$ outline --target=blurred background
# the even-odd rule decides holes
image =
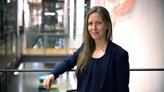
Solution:
[[[163,7],[164,1],[162,0],[0,0],[0,92],[67,92],[76,89],[76,78],[73,71],[69,71],[60,76],[55,82],[55,88],[53,85],[52,90],[45,90],[41,85],[43,77],[46,75],[57,65],[64,59],[72,55],[75,50],[80,46],[83,41],[84,25],[84,21],[86,13],[90,8],[97,5],[106,7],[110,13],[113,25],[113,41],[127,50],[129,54],[130,72],[130,80],[129,87],[131,92],[164,92],[164,87],[161,85],[164,85],[164,61],[164,33],[163,29],[164,25],[164,12],[163,14],[164,5]]]

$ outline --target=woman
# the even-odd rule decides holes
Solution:
[[[84,42],[78,50],[70,57],[62,61],[62,63],[57,66],[47,77],[44,81],[43,84],[46,89],[49,89],[52,82],[53,81],[61,74],[68,70],[69,70],[75,66],[77,66],[76,72],[77,78],[77,92],[129,92],[129,86],[128,88],[129,82],[129,71],[128,52],[126,51],[121,47],[111,41],[112,39],[112,25],[109,13],[108,12],[104,7],[98,6],[96,6],[91,8],[87,14],[85,22]]]

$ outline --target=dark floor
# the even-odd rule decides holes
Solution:
[[[45,89],[41,90],[39,88],[39,82],[40,84],[39,77],[47,74],[50,72],[19,72],[18,75],[14,75],[10,81],[10,83],[8,85],[8,92],[65,92],[70,89],[75,89],[76,87],[76,80],[74,76],[74,72],[69,72],[62,74],[64,75],[59,76],[58,80],[57,78],[57,83],[58,89],[56,90],[43,90]],[[53,63],[34,62],[25,62],[20,65],[23,69],[30,69],[34,70],[41,69],[53,69],[55,66],[55,64]],[[69,82],[72,81],[71,83]]]

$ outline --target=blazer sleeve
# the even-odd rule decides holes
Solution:
[[[50,74],[52,74],[56,77],[54,78],[58,78],[60,74],[62,74],[66,71],[70,70],[71,69],[76,65],[79,53],[80,53],[83,47],[83,43],[80,48],[75,52],[74,53],[74,54],[70,56],[70,57],[65,59],[57,66],[52,70]]]
[[[124,51],[120,53],[117,58],[115,64],[115,83],[116,87],[115,85],[116,89],[115,87],[116,92],[129,92],[129,86],[128,88],[129,82],[129,75],[130,77],[129,68],[129,63],[128,58],[129,60],[128,52],[126,51]]]

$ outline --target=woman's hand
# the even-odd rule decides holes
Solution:
[[[43,83],[43,87],[47,89],[50,89],[53,81],[54,81],[55,77],[53,74],[48,75],[44,80]]]

